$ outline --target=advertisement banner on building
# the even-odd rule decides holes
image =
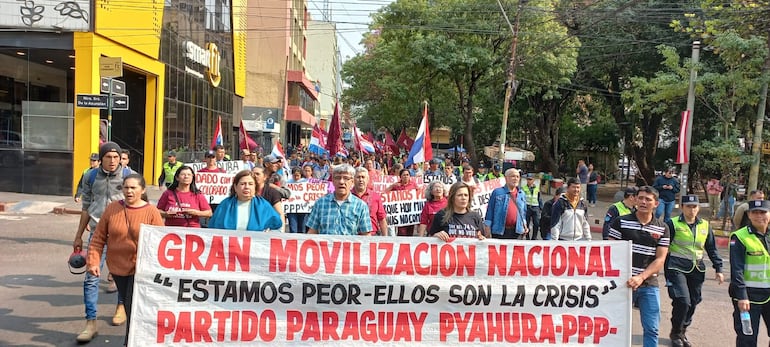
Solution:
[[[268,344],[272,346],[360,346],[366,344],[425,346],[509,346],[631,346],[631,291],[624,283],[631,275],[631,245],[625,242],[595,241],[590,243],[545,241],[537,244],[523,241],[459,239],[447,243],[434,238],[385,238],[246,232],[209,229],[204,234],[194,229],[143,225],[140,233],[129,346],[251,346]]]

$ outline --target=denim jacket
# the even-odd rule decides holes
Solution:
[[[491,234],[496,235],[500,235],[504,234],[506,217],[510,200],[510,190],[506,184],[505,186],[494,189],[490,197],[485,217],[485,223],[491,230]],[[527,210],[526,197],[524,191],[519,187],[515,187],[518,191],[517,197],[515,202],[518,209],[517,214],[516,233],[523,234],[526,223],[526,216]]]

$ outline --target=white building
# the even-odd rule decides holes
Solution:
[[[307,37],[308,35],[307,53],[307,58],[306,62],[307,74],[313,78],[319,88],[318,99],[320,105],[316,109],[315,115],[318,120],[321,128],[326,129],[333,114],[335,102],[337,97],[338,73],[338,48],[336,32],[336,25],[330,22],[311,20],[308,22]]]

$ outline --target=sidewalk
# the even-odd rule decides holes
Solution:
[[[41,195],[35,194],[28,194],[9,192],[0,192],[0,212],[16,214],[45,214],[49,213],[64,214],[80,214],[82,208],[80,203],[76,203],[72,196]],[[147,193],[148,197],[153,204],[158,200],[162,193],[157,186],[147,186]]]

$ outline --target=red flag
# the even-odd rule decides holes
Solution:
[[[385,130],[385,141],[384,143],[386,152],[389,151],[396,154],[400,153],[400,150],[398,146],[394,140],[389,130]]]
[[[688,123],[690,122],[690,111],[686,110],[681,113],[682,117],[680,127],[679,140],[676,163],[679,164],[689,163],[689,149],[687,146],[687,142],[686,135]]]
[[[397,141],[396,142],[398,147],[406,149],[408,151],[412,146],[414,142],[414,140],[412,139],[406,134],[404,129],[402,129],[402,130]]]
[[[339,152],[343,151],[344,146],[342,142],[342,132],[340,118],[339,106],[338,102],[335,103],[335,107],[332,119],[330,125],[328,136],[326,143],[326,148],[329,152],[329,155],[333,157]]]
[[[258,146],[256,142],[252,139],[251,139],[246,130],[243,123],[242,119],[240,123],[239,138],[239,148],[242,150],[247,148],[250,152],[256,150]]]

